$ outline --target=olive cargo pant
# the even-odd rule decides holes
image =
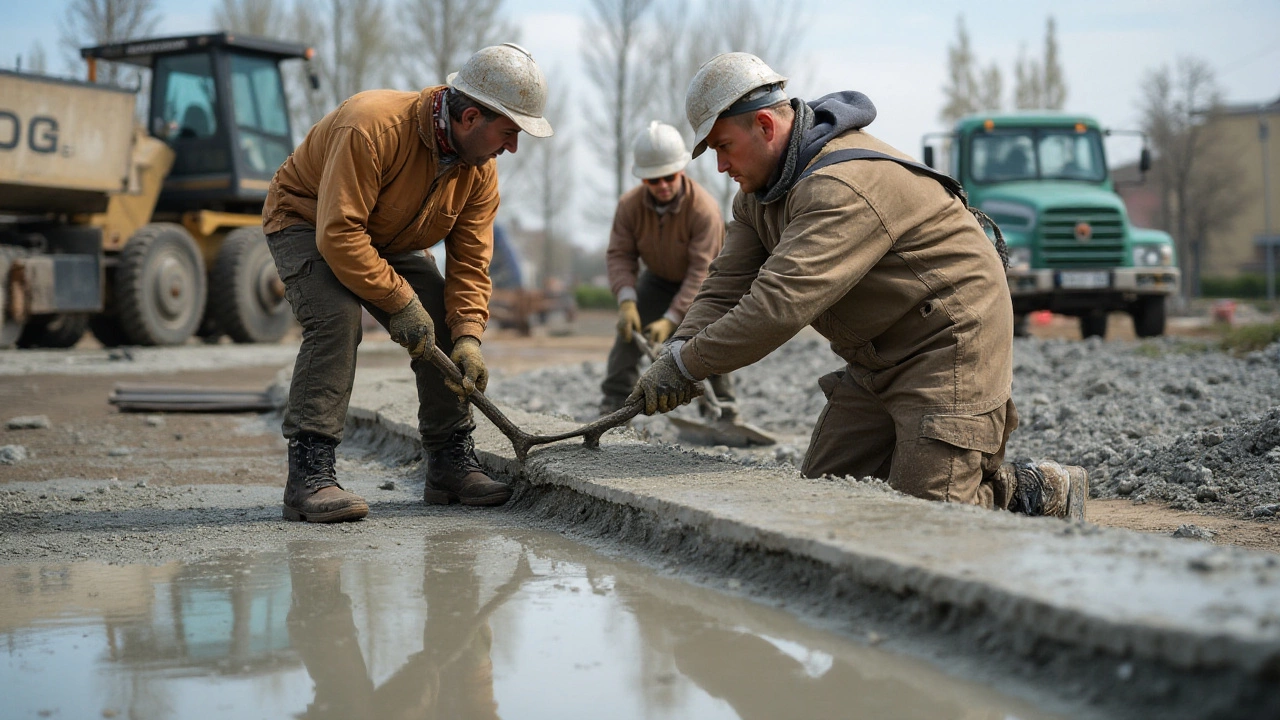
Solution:
[[[1007,509],[1012,499],[1007,491],[990,480],[1003,462],[1008,438],[1019,423],[1012,399],[991,412],[973,415],[938,413],[891,400],[893,394],[873,392],[875,374],[849,366],[844,370],[821,377],[818,382],[829,399],[816,424],[801,471],[807,478],[829,475],[859,478],[871,476],[883,479],[900,492],[925,499],[976,505],[991,509]]]
[[[268,235],[268,244],[295,316],[302,327],[302,343],[294,366],[282,431],[287,439],[306,431],[341,441],[355,374],[357,348],[362,338],[361,309],[365,307],[384,328],[388,323],[388,314],[356,296],[338,280],[317,249],[315,228],[301,223]],[[424,358],[410,362],[416,381],[419,404],[419,428],[424,448],[433,449],[443,445],[454,431],[475,429],[468,405],[445,386],[442,374]],[[444,279],[432,258],[423,251],[384,256],[385,260],[411,285],[436,326],[436,344],[448,355],[454,344],[445,321]]]
[[[605,403],[621,407],[632,391],[640,375],[638,365],[643,353],[634,342],[625,342],[621,335],[617,335],[607,360],[606,375],[601,387]],[[657,276],[646,270],[641,273],[637,282],[637,308],[643,327],[663,317],[683,283],[669,281]],[[724,374],[709,377],[717,399],[723,402],[733,402],[735,398],[731,376]]]

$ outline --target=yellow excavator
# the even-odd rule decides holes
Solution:
[[[273,173],[294,148],[288,101],[280,67],[285,60],[310,60],[314,51],[302,45],[224,32],[147,39],[81,49],[88,66],[87,82],[0,70],[0,347],[71,347],[89,330],[103,345],[179,345],[197,334],[208,339],[225,335],[241,343],[278,341],[290,327],[292,316],[261,229],[261,211]],[[97,83],[98,62],[126,63],[151,71],[144,127],[136,122],[137,91]]]

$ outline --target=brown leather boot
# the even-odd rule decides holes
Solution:
[[[469,431],[458,431],[451,436],[445,445],[434,449],[428,449],[428,467],[424,489],[424,502],[428,504],[449,504],[453,502],[477,506],[495,506],[504,504],[511,497],[512,491],[509,485],[495,481],[485,474],[474,452],[474,442]]]
[[[283,500],[283,517],[288,520],[324,523],[358,520],[368,515],[368,505],[364,499],[343,489],[336,480],[335,463],[336,441],[322,436],[304,434],[289,440],[289,472]]]
[[[1034,516],[1045,516],[1084,521],[1085,506],[1088,495],[1088,477],[1086,469],[1079,466],[1065,466],[1050,460],[1037,461],[1021,460],[1012,463],[1004,463],[998,472],[997,483],[1011,489],[1012,500],[1008,510]]]

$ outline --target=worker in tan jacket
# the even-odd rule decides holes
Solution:
[[[546,97],[546,80],[527,50],[509,43],[478,50],[446,84],[414,92],[378,90],[356,94],[318,122],[273,177],[264,209],[264,230],[287,297],[304,331],[282,426],[289,443],[289,472],[284,495],[284,517],[320,523],[359,519],[369,512],[365,500],[340,488],[334,470],[335,447],[342,438],[361,334],[362,308],[367,310],[411,356],[419,403],[419,429],[428,462],[423,499],[429,503],[502,504],[510,497],[510,487],[486,476],[475,457],[467,393],[486,386],[488,375],[480,348],[492,287],[488,273],[493,247],[493,224],[499,201],[495,156],[517,150],[520,130],[540,138],[553,134],[542,114]],[[465,376],[463,386],[450,384],[425,356],[433,344],[448,354]],[[443,239],[448,275],[443,277],[427,249]]]
[[[695,157],[709,147],[716,153],[719,169],[740,184],[724,247],[665,354],[642,376],[632,396],[645,398],[646,412],[667,412],[696,395],[695,380],[753,364],[810,324],[828,339],[847,367],[818,380],[829,401],[816,423],[802,470],[807,477],[830,475],[885,478],[897,490],[922,498],[1013,510],[1035,515],[1082,517],[1088,482],[1083,468],[1040,462],[1003,463],[1007,440],[1018,420],[1011,398],[1013,315],[1002,260],[952,180],[914,162],[861,129],[876,116],[870,100],[858,92],[833,93],[811,103],[786,98],[785,79],[752,54],[728,52],[705,63],[692,80],[685,103],[695,133]]]
[[[708,267],[723,245],[724,223],[716,199],[683,172],[691,158],[678,129],[655,120],[639,134],[633,145],[633,174],[643,182],[622,196],[616,209],[606,256],[608,279],[619,306],[618,335],[609,355],[600,412],[604,416],[622,407],[638,379],[641,351],[633,341],[633,333],[643,332],[653,346],[660,346],[680,323],[707,274]],[[712,385],[723,409],[722,416],[730,421],[737,415],[730,375],[711,375]]]

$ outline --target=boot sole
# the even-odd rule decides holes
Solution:
[[[504,504],[510,499],[512,492],[508,490],[478,497],[462,497],[456,494],[445,491],[428,489],[424,491],[423,499],[426,504],[445,505],[456,503],[471,506],[499,506]]]
[[[286,506],[282,507],[282,515],[285,520],[315,523],[333,523],[360,520],[367,516],[369,509],[366,503],[361,502],[348,507],[321,513],[304,513],[298,510]]]

